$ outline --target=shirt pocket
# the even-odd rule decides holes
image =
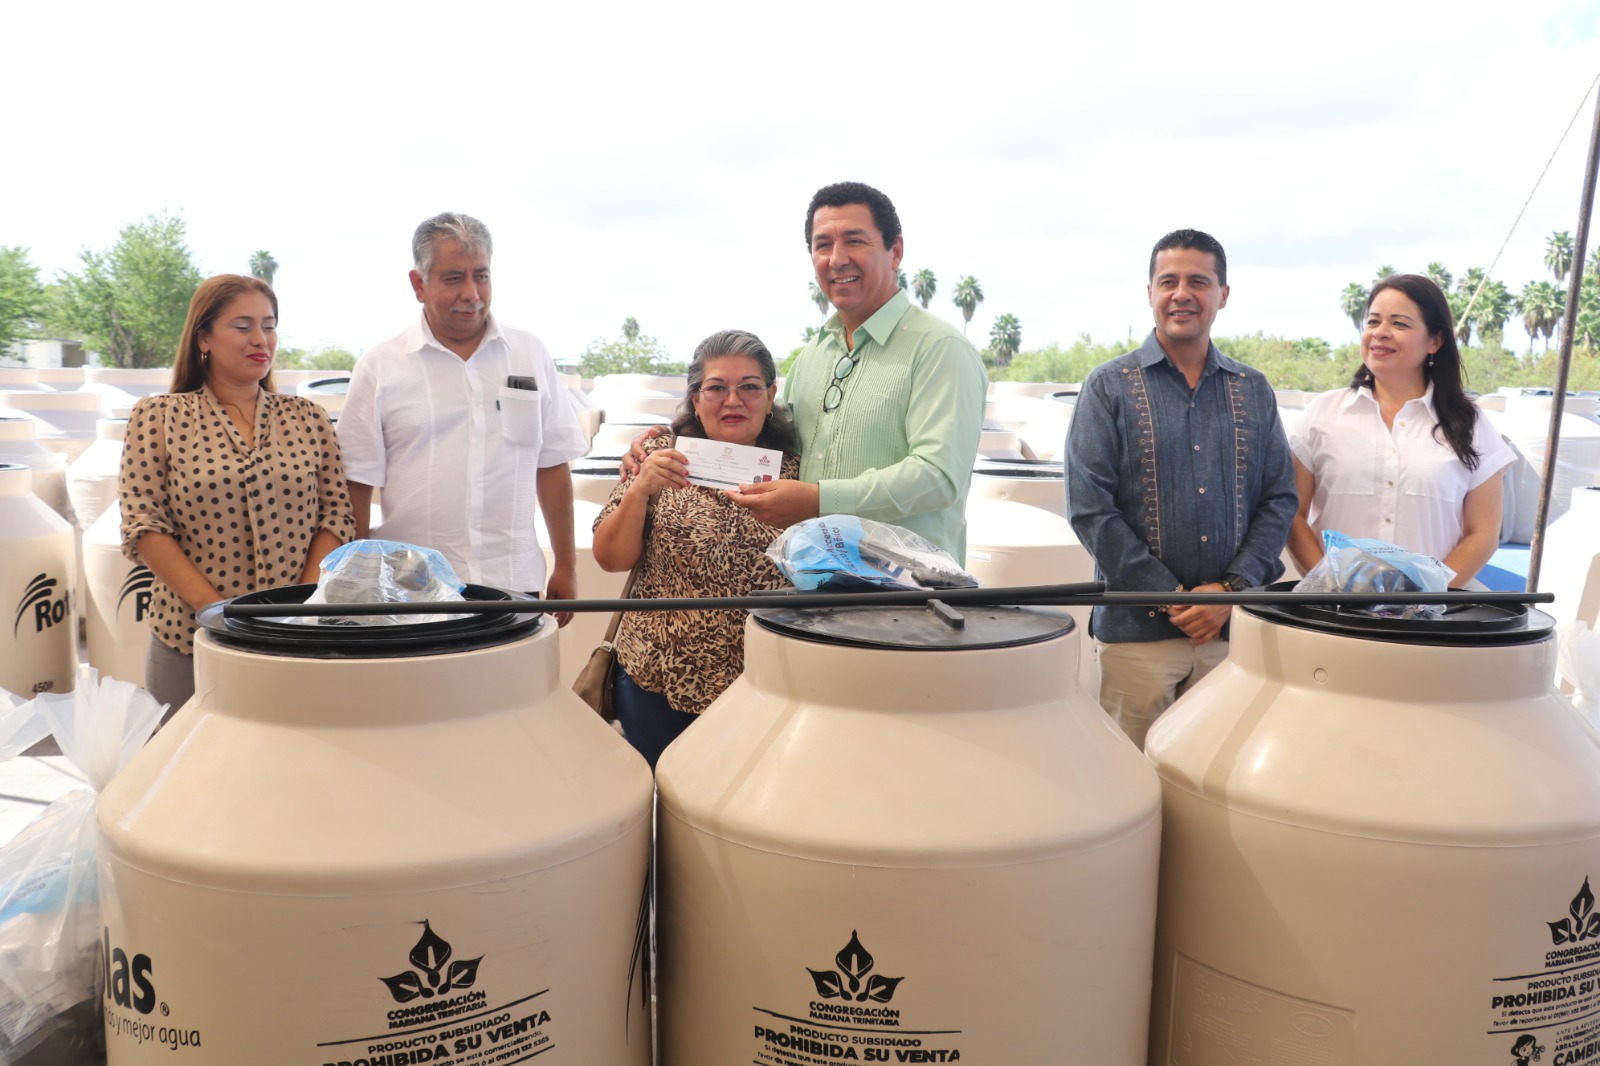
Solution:
[[[538,448],[542,440],[542,408],[541,393],[535,390],[517,389],[503,386],[498,389],[498,403],[502,436],[510,443],[520,447]]]
[[[1342,438],[1324,438],[1319,449],[1317,468],[1312,471],[1320,486],[1324,484],[1329,495],[1352,497],[1376,495],[1381,484],[1389,479],[1385,471],[1385,455],[1390,443],[1386,441],[1375,444],[1352,434]]]

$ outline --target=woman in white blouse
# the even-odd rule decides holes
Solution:
[[[1321,394],[1310,402],[1291,440],[1300,506],[1290,534],[1289,549],[1303,572],[1323,558],[1321,532],[1332,529],[1350,536],[1383,540],[1439,559],[1455,572],[1458,585],[1474,577],[1498,548],[1502,513],[1502,476],[1515,454],[1463,390],[1460,356],[1446,295],[1430,279],[1410,274],[1389,276],[1373,287],[1361,340],[1362,363],[1348,388]]]

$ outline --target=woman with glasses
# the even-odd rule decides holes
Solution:
[[[763,524],[721,491],[688,482],[688,458],[673,446],[680,435],[783,452],[780,478],[794,479],[798,472],[798,439],[786,410],[775,408],[777,368],[767,347],[753,334],[730,329],[710,336],[697,347],[687,373],[688,394],[672,425],[673,435],[648,439],[642,464],[616,487],[594,526],[594,557],[602,568],[615,572],[636,568],[632,596],[648,598],[745,595],[754,590],[782,588],[786,583],[764,551],[781,530]],[[616,637],[615,708],[628,738],[653,766],[662,750],[742,672],[744,611],[625,612]]]

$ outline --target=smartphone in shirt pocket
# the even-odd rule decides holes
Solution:
[[[541,395],[534,377],[513,375],[507,378],[507,384],[499,389],[497,403],[499,408],[502,434],[507,441],[518,446],[538,447],[542,439]]]

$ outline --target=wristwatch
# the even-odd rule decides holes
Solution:
[[[1246,580],[1236,575],[1228,574],[1223,577],[1220,582],[1228,592],[1241,592],[1251,587]]]

